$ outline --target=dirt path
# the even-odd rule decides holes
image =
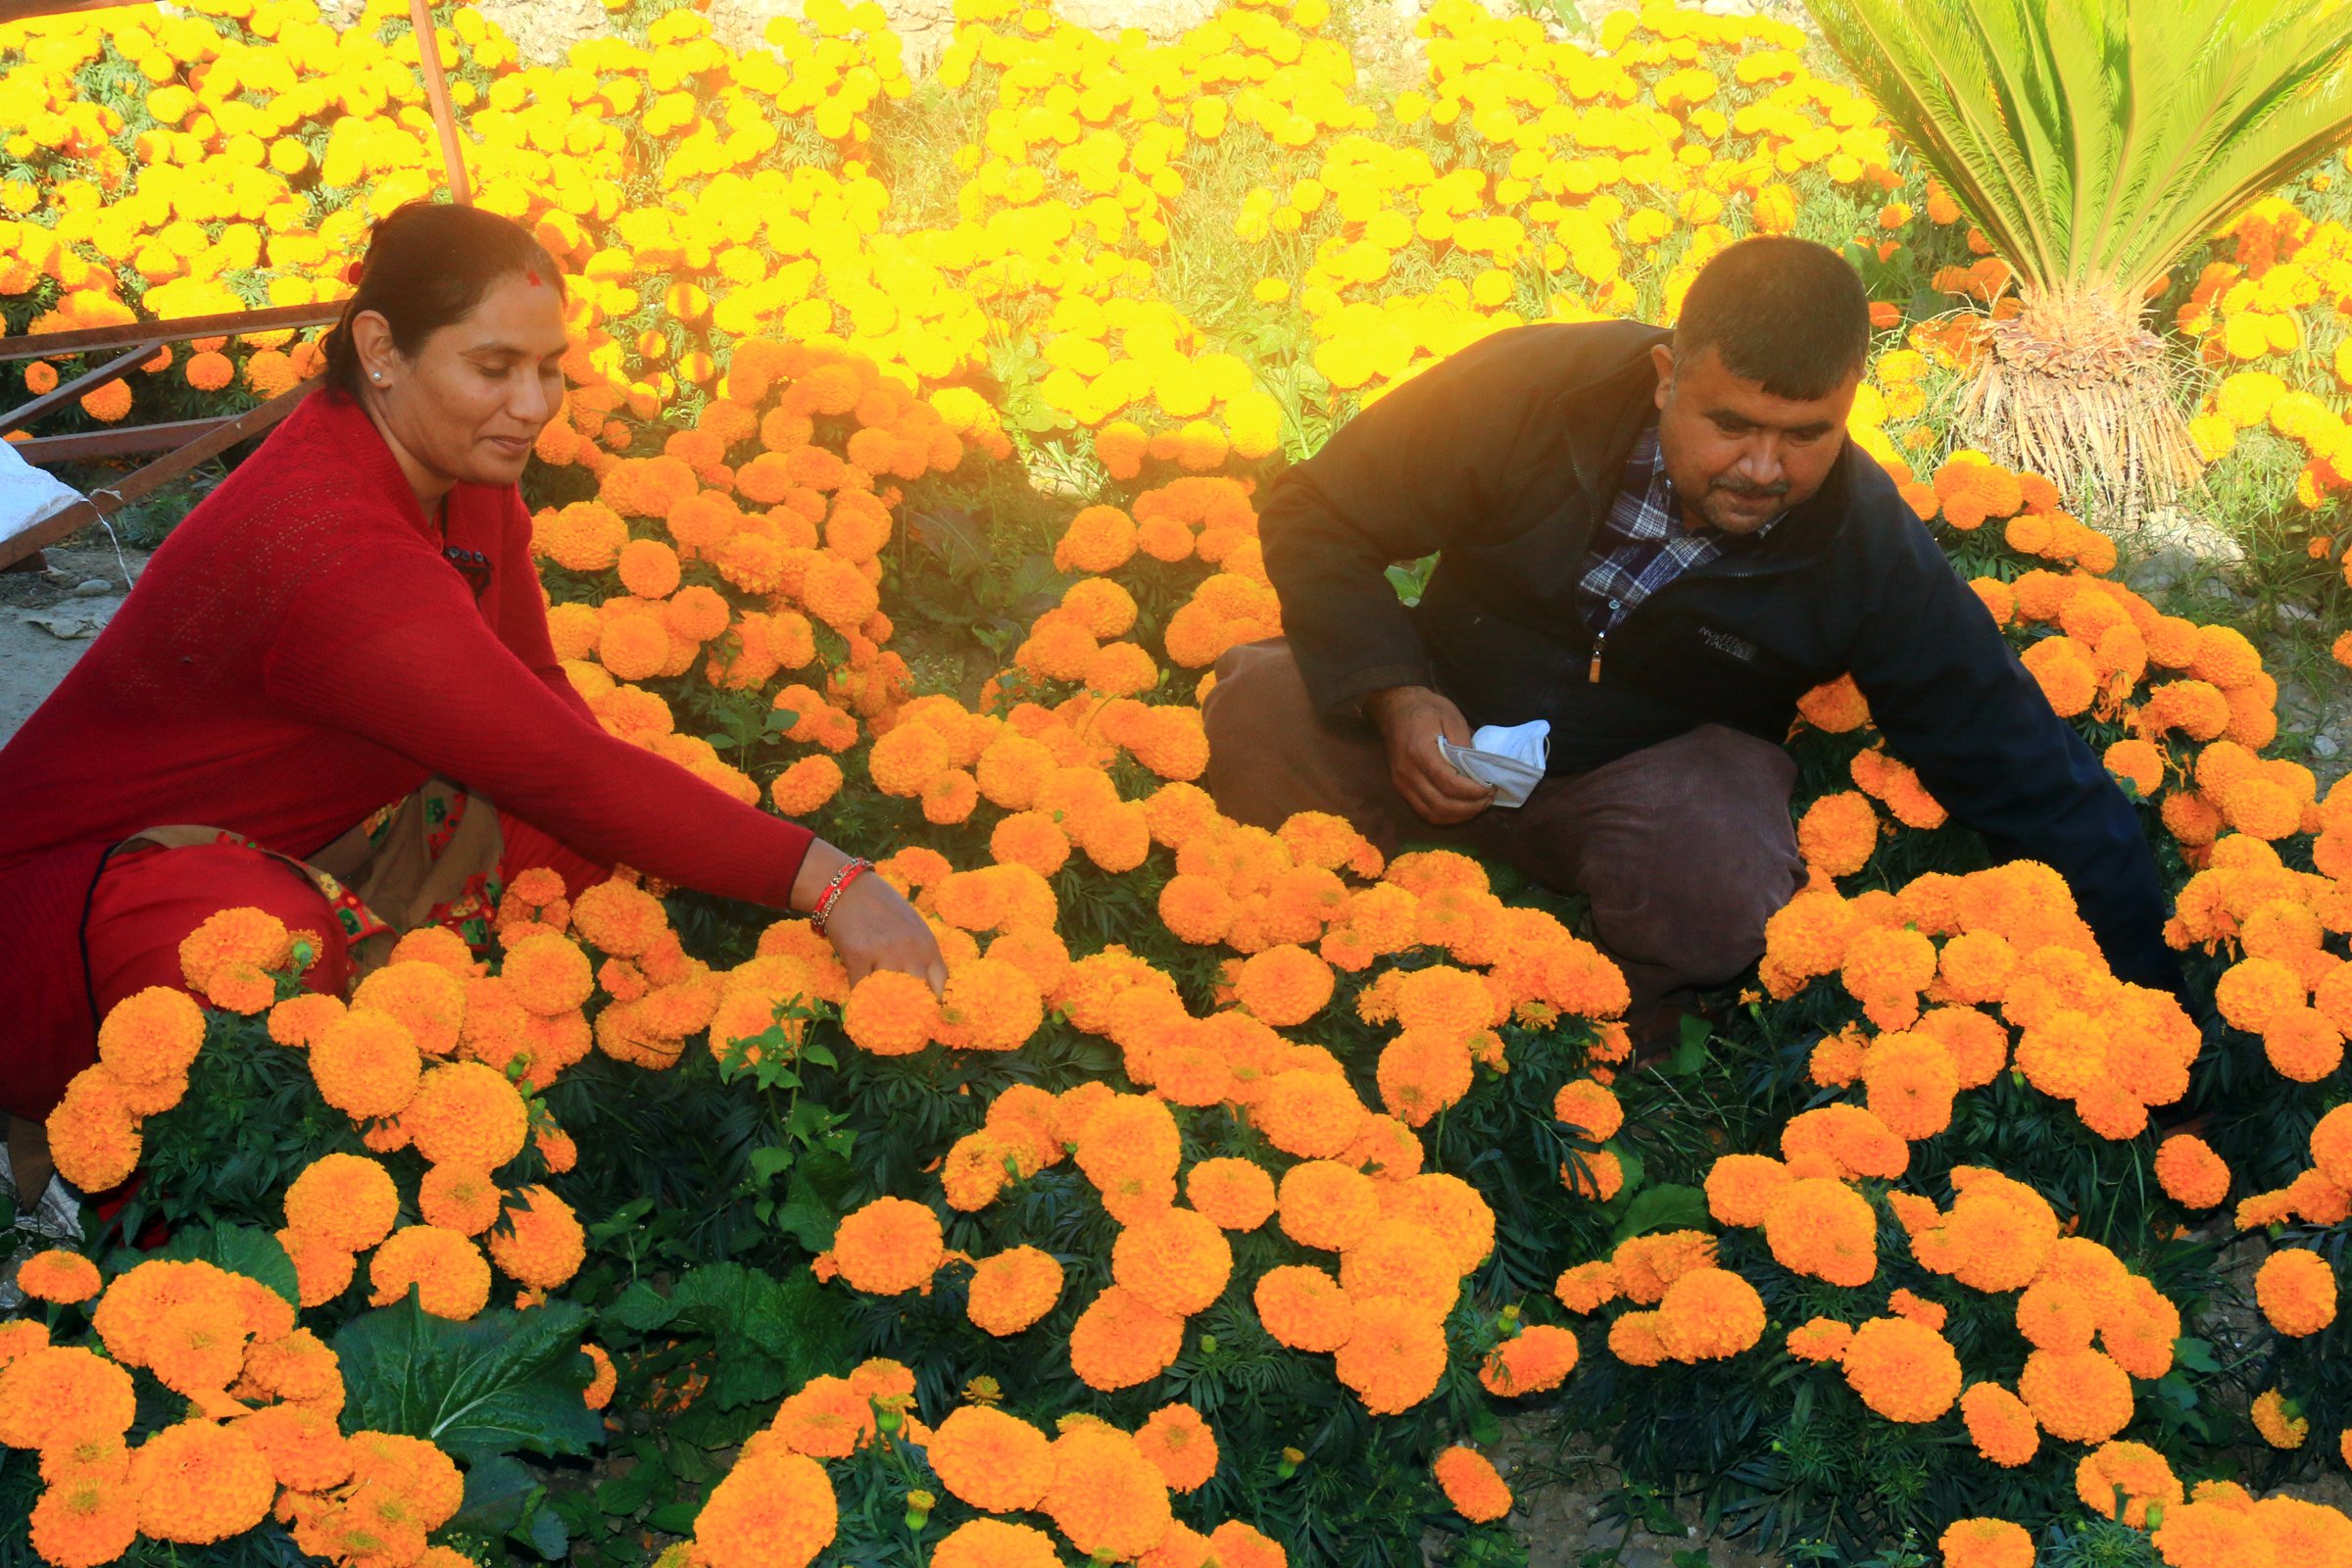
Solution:
[[[46,570],[0,573],[0,743],[5,743],[67,674],[122,602],[126,589],[123,572],[125,564],[134,578],[146,564],[146,553],[126,549],[120,559],[102,536],[93,544],[78,537],[70,546],[48,550]]]

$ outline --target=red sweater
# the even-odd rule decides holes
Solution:
[[[447,544],[484,553],[493,564],[480,593],[447,559],[391,451],[357,402],[326,391],[310,397],[172,532],[108,627],[0,755],[0,1104],[16,1103],[35,1061],[89,1025],[78,932],[84,902],[106,849],[147,826],[186,822],[227,828],[303,858],[437,772],[463,783],[590,858],[723,896],[783,908],[811,836],[805,828],[735,801],[667,760],[605,733],[562,672],[552,649],[519,491],[461,483],[447,498]]]

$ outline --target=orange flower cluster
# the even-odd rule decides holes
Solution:
[[[2039,1092],[2071,1102],[2083,1124],[2106,1139],[2129,1139],[2145,1127],[2148,1109],[2180,1100],[2201,1042],[2196,1028],[2171,995],[2114,980],[2061,879],[2043,865],[2021,861],[1963,876],[1931,872],[1893,894],[1875,890],[1848,901],[1831,887],[1803,892],[1767,923],[1762,977],[1774,997],[1790,997],[1818,978],[1834,975],[1883,1034],[1831,1036],[1813,1053],[1812,1075],[1823,1087],[1861,1087],[1870,1111],[1906,1142],[1934,1136],[1950,1124],[1956,1094],[1988,1084],[2011,1063]]]
[[[272,1515],[291,1525],[302,1548],[351,1568],[450,1568],[457,1555],[428,1545],[426,1536],[455,1514],[463,1487],[455,1465],[427,1442],[362,1431],[345,1438],[337,1420],[346,1396],[335,1352],[297,1322],[296,1306],[253,1279],[202,1261],[149,1260],[108,1281],[88,1311],[93,1346],[49,1345],[45,1337],[12,1339],[0,1352],[0,1444],[37,1451],[46,1488],[31,1511],[31,1544],[55,1568],[96,1568],[128,1552],[139,1539],[198,1546],[242,1535]],[[186,1404],[186,1415],[129,1447],[135,1401],[128,1368],[142,1368]],[[52,1273],[91,1274],[84,1261],[78,1270],[48,1264]]]

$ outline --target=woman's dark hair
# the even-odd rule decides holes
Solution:
[[[1732,375],[1760,382],[1768,395],[1794,401],[1823,399],[1864,366],[1871,333],[1867,293],[1855,269],[1838,253],[1815,242],[1781,236],[1755,236],[1733,243],[1707,262],[1689,288],[1675,328],[1674,353],[1694,358],[1712,346]]]
[[[356,397],[367,379],[350,327],[360,314],[374,310],[386,318],[395,344],[403,355],[416,356],[432,333],[467,316],[500,279],[529,272],[564,294],[562,274],[547,251],[530,232],[507,218],[475,208],[421,199],[399,207],[374,224],[356,292],[346,303],[341,319],[323,340],[326,384]]]

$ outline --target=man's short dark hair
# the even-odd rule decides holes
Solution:
[[[1728,246],[1704,265],[1688,291],[1675,329],[1674,354],[1691,358],[1712,346],[1732,375],[1761,382],[1766,394],[1797,402],[1824,398],[1864,366],[1871,332],[1867,293],[1856,270],[1841,255],[1818,243],[1783,236],[1752,236]]]

